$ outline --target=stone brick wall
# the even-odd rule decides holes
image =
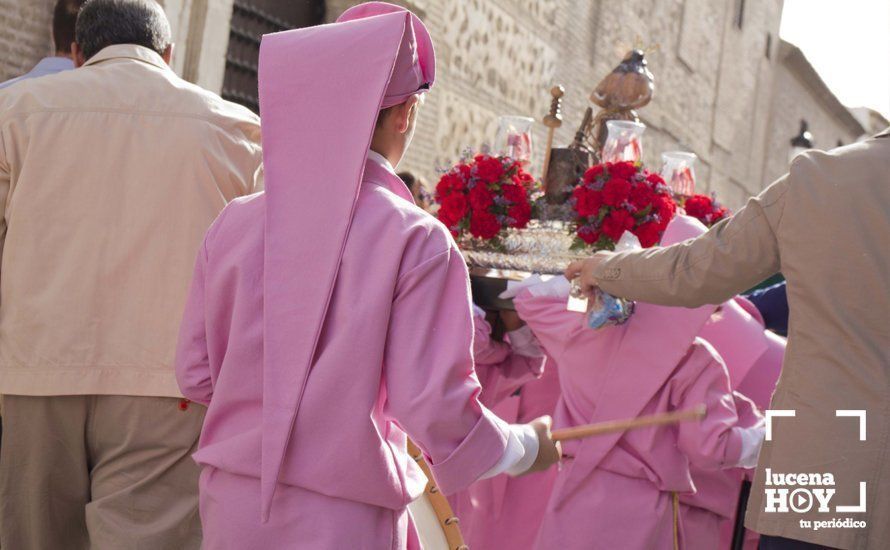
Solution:
[[[644,140],[644,160],[651,169],[659,169],[661,151],[684,149],[698,154],[698,190],[715,190],[722,201],[735,209],[787,168],[787,140],[795,134],[800,117],[809,120],[820,147],[833,148],[838,138],[848,143],[856,137],[855,128],[812,78],[802,79],[790,71],[778,37],[782,0],[746,0],[741,27],[736,22],[740,0],[626,0],[619,4],[606,0],[394,0],[411,8],[427,22],[438,50],[438,82],[422,109],[415,140],[402,166],[435,183],[436,168],[454,161],[466,147],[476,148],[493,140],[499,114],[522,114],[539,120],[549,107],[549,88],[557,82],[565,86],[564,126],[556,132],[555,145],[569,144],[595,86],[634,44],[657,45],[646,54],[656,79],[656,96],[640,113],[648,128]],[[219,92],[232,0],[164,0],[177,44],[173,67],[183,76]],[[0,0],[0,80],[25,72],[50,49],[49,29],[52,0]],[[542,124],[535,124],[535,170],[540,170],[546,134]],[[328,0],[326,12],[329,21],[359,0]]]
[[[700,159],[697,169],[700,191],[717,190],[723,201],[734,207],[762,188],[763,142],[767,130],[774,62],[765,57],[768,33],[777,42],[782,0],[748,0],[741,29],[734,24],[735,0],[628,0],[619,5],[603,0],[411,0],[402,2],[422,15],[436,41],[439,64],[438,82],[422,112],[416,140],[402,166],[435,180],[435,167],[456,159],[463,148],[493,141],[499,114],[521,114],[540,119],[549,107],[549,87],[559,82],[568,90],[563,102],[565,123],[555,136],[557,146],[570,142],[588,102],[589,93],[638,41],[657,47],[646,55],[657,82],[655,99],[639,113],[648,127],[644,140],[644,159],[651,168],[659,169],[661,151],[682,149],[695,152]],[[536,165],[539,170],[546,133],[539,123],[535,129]],[[332,20],[355,0],[329,0],[328,17]]]
[[[0,0],[0,81],[17,76],[30,70],[37,61],[52,52],[51,23],[52,9],[54,5],[54,0]]]

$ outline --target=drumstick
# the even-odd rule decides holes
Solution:
[[[636,418],[610,421],[567,428],[553,431],[550,438],[554,441],[563,441],[580,439],[588,437],[646,427],[673,424],[686,421],[699,420],[705,417],[706,409],[704,403],[693,408],[680,411],[642,416]]]

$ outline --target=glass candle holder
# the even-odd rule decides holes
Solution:
[[[494,149],[496,154],[507,156],[526,165],[531,162],[532,154],[532,127],[535,119],[522,116],[500,116],[498,122],[498,130],[495,138]]]
[[[660,174],[667,184],[676,195],[685,196],[692,196],[695,192],[695,178],[694,167],[697,157],[694,153],[688,152],[675,151],[662,153],[663,166]]]
[[[607,134],[601,157],[601,162],[619,162],[626,161],[637,162],[641,161],[642,155],[641,139],[646,127],[644,124],[625,120],[610,120],[606,122]]]

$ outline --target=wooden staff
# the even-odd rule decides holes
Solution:
[[[572,440],[647,427],[674,424],[686,421],[700,420],[705,416],[706,408],[703,403],[691,409],[667,413],[656,414],[629,419],[617,420],[579,426],[553,431],[550,438],[555,441],[563,441]]]
[[[459,519],[455,516],[447,499],[438,489],[434,483],[430,468],[424,459],[420,450],[412,441],[408,439],[407,446],[409,454],[422,469],[428,480],[425,492],[434,511],[440,523],[450,550],[468,550],[459,527]]]
[[[542,180],[546,182],[549,167],[555,129],[561,126],[562,122],[561,103],[561,99],[564,94],[564,89],[561,85],[557,85],[552,88],[550,92],[553,98],[551,102],[550,111],[542,120],[543,124],[548,127],[548,132],[543,169]]]

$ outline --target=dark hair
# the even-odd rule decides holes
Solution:
[[[53,13],[52,26],[52,35],[55,47],[55,51],[70,53],[71,45],[75,40],[75,26],[79,10],[86,0],[58,0],[55,5]]]
[[[87,60],[105,47],[118,44],[133,44],[143,46],[161,54],[167,49],[171,41],[171,32],[169,22],[161,6],[153,0],[87,0],[78,16],[76,26],[76,41]]]

